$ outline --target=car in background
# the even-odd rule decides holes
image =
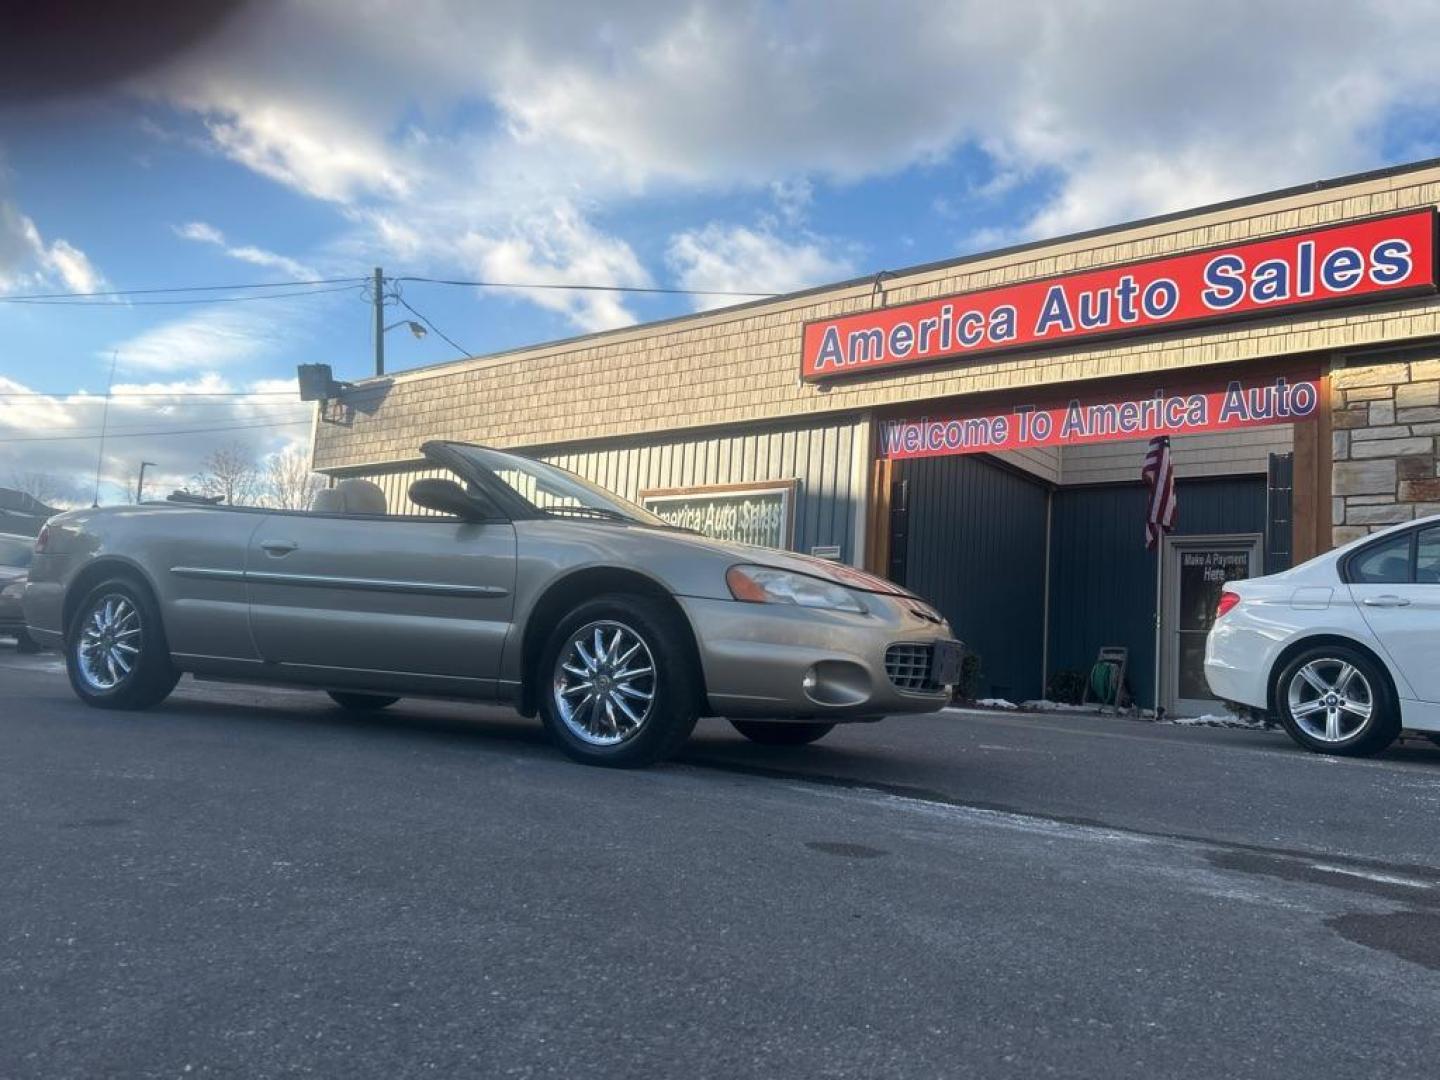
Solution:
[[[714,540],[677,527],[563,469],[525,457],[457,442],[430,442],[421,447],[428,473],[394,501],[374,482],[354,477],[320,492],[309,512],[168,503],[73,511],[50,520],[38,541],[24,604],[31,631],[43,644],[64,649],[71,685],[84,702],[102,708],[144,708],[165,699],[182,674],[315,687],[346,709],[376,709],[409,695],[501,700],[541,717],[560,748],[583,762],[641,766],[676,752],[702,714],[724,716],[751,741],[789,746],[813,742],[839,723],[941,709],[958,675],[961,650],[943,617],[916,596],[879,577],[795,553]]]
[[[38,646],[27,632],[22,606],[22,601],[35,540],[31,537],[4,533],[0,533],[0,636],[14,636],[18,650],[27,653],[38,651]]]
[[[1321,753],[1358,756],[1376,753],[1391,744],[1403,728],[1440,736],[1440,519],[1438,515],[1398,525],[1353,542],[1279,574],[1226,583],[1207,642],[1204,669],[1210,688],[1218,697],[1275,715],[1297,744]]]

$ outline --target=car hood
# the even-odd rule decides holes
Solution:
[[[767,547],[710,538],[700,534],[676,530],[672,535],[683,543],[732,558],[737,563],[772,567],[822,578],[861,591],[919,599],[915,594],[883,578],[857,569],[847,564]]]

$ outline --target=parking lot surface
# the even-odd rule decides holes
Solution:
[[[1433,1075],[1440,999],[1440,749],[1410,742],[1368,762],[1305,755],[1278,733],[1160,727],[1130,720],[956,712],[842,729],[809,749],[761,749],[708,720],[678,763],[639,773],[577,767],[551,749],[535,721],[455,703],[404,702],[382,715],[356,719],[314,694],[184,682],[170,702],[148,714],[97,713],[73,700],[55,659],[0,653],[0,983],[0,1074],[6,1077],[343,1075],[632,1076],[1340,1077]]]

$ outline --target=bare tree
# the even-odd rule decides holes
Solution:
[[[40,502],[49,506],[54,506],[60,503],[74,501],[76,497],[76,485],[57,474],[40,471],[25,471],[15,470],[10,474],[9,487],[28,495]]]
[[[221,496],[227,505],[254,505],[263,493],[263,472],[252,448],[240,442],[216,448],[202,463],[201,468],[191,479],[191,484],[199,493],[211,496]]]
[[[308,455],[296,447],[292,446],[279,453],[271,455],[266,461],[264,483],[264,504],[278,509],[301,510],[308,508],[318,490],[324,486],[324,478],[311,471]]]

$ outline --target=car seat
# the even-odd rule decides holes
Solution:
[[[335,513],[366,516],[383,516],[388,514],[388,502],[382,488],[374,482],[360,478],[346,478],[332,487],[317,492],[311,503],[310,511],[318,513]]]

